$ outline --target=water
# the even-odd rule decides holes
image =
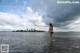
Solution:
[[[79,40],[80,36],[80,33],[68,33],[70,32],[62,33],[54,33],[53,38],[52,44],[53,42],[52,46],[53,44],[52,49],[50,45],[51,45],[49,37],[49,34],[46,32],[0,32],[0,44],[9,44],[10,48],[9,46],[10,50],[9,49],[10,52],[8,53],[54,53],[52,52],[57,53],[77,53],[75,52],[80,53],[80,38]]]
[[[43,51],[43,53],[46,52],[47,52],[48,48],[45,47],[48,47],[49,43],[49,38],[48,33],[40,32],[0,32],[0,44],[9,44],[10,48],[10,53],[17,53],[19,52],[26,53],[24,52],[31,53],[29,52],[34,53],[38,53],[38,52],[42,53]],[[44,51],[44,50],[45,50],[46,51]]]

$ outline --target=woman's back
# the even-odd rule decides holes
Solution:
[[[49,26],[49,32],[53,32],[53,27],[51,26]]]

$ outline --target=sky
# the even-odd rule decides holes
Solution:
[[[18,30],[33,29],[48,31],[49,25],[49,23],[52,23],[54,27],[54,29],[52,30],[57,31],[80,31],[80,3],[76,4],[74,3],[68,4],[70,3],[64,4],[66,3],[62,4],[57,3],[58,0],[0,0],[0,31],[7,31]],[[79,0],[62,0],[65,1],[76,1],[80,2]]]

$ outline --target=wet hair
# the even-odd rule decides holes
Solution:
[[[52,23],[49,23],[49,26],[53,27]]]

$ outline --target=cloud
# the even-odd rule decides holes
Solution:
[[[8,30],[11,29],[9,30],[18,29],[22,29],[23,27],[23,30],[26,26],[26,20],[21,18],[19,15],[15,14],[8,13],[4,12],[0,12],[0,28],[5,30],[8,29]]]
[[[76,31],[80,31],[79,28],[80,30],[80,17],[79,15],[78,19],[77,19],[73,22],[66,26],[67,27],[69,28],[66,30]]]
[[[29,22],[29,26],[28,24],[29,28],[34,28],[38,30],[43,30],[48,31],[48,26],[43,22],[43,18],[42,15],[41,15],[36,11],[32,8],[31,7],[27,7],[26,10],[27,18],[28,16],[27,21]]]
[[[49,23],[53,23],[55,25],[53,26],[59,29],[66,30],[70,28],[68,27],[66,26],[69,25],[77,19],[79,19],[80,17],[75,17],[80,15],[80,5],[78,4],[57,4],[57,1],[55,0],[43,0],[37,1],[39,0],[34,0],[34,1],[30,6],[42,16],[43,20],[43,21],[47,26]],[[78,1],[79,1],[80,0],[78,0]],[[41,14],[41,12],[42,12],[42,13]]]
[[[26,2],[29,4],[27,5],[28,6],[24,5],[26,9],[25,12],[27,13],[24,13],[21,15],[14,13],[16,14],[4,12],[0,12],[0,26],[2,26],[3,28],[4,25],[10,27],[11,29],[15,28],[22,29],[27,28],[31,28],[44,29],[42,30],[48,29],[48,24],[51,23],[54,25],[54,30],[56,31],[57,30],[61,31],[62,29],[62,31],[67,30],[73,30],[73,28],[75,32],[75,30],[79,30],[78,27],[79,29],[79,24],[78,25],[76,24],[75,26],[75,20],[77,23],[80,23],[79,21],[78,21],[80,17],[78,17],[80,14],[80,5],[78,4],[57,4],[57,1],[55,0],[33,0],[35,1],[30,0]],[[22,1],[23,2],[26,0]],[[17,11],[16,9],[15,11]],[[6,28],[5,26],[4,28]]]
[[[33,11],[31,7],[27,7],[28,14],[29,13],[33,13]]]
[[[39,29],[37,28],[41,29],[40,28],[44,30],[43,28],[45,25],[45,23],[41,21],[43,20],[42,16],[39,15],[37,11],[36,13],[31,7],[27,7],[26,10],[27,18],[22,18],[21,15],[17,14],[10,13],[4,12],[0,12],[0,30],[10,30],[23,29],[28,29],[26,28],[30,29],[32,28]]]
[[[35,12],[31,7],[27,7],[27,8],[26,12],[28,17],[27,21],[30,23],[31,23],[35,26],[45,26],[45,23],[41,20],[43,20],[43,17],[42,16],[37,13],[39,12]]]

